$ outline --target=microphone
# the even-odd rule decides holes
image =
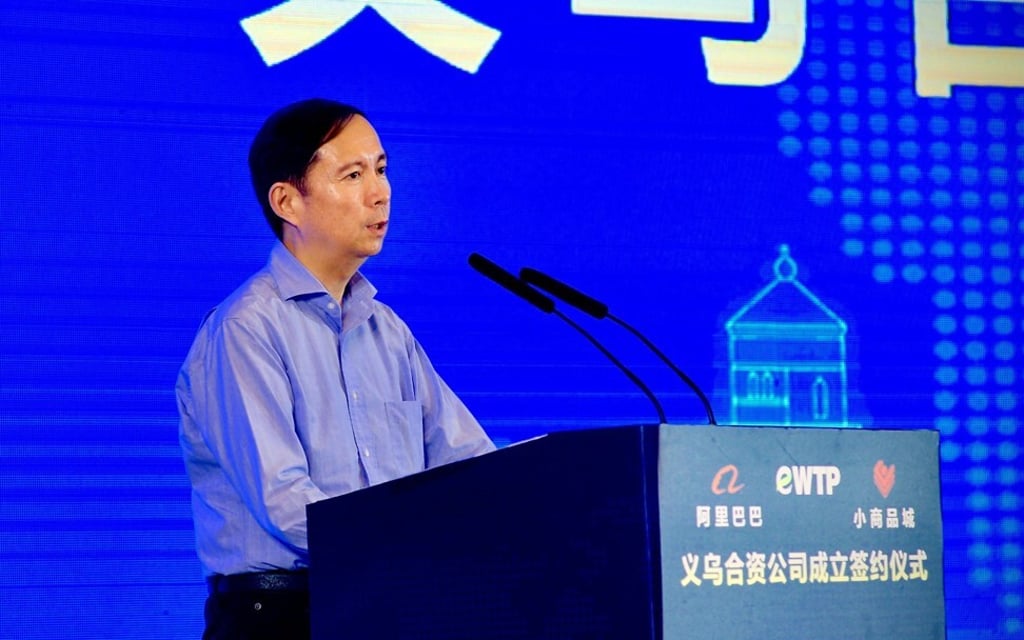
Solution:
[[[520,272],[520,279],[524,282],[544,290],[581,311],[598,319],[607,318],[618,324],[634,335],[672,370],[698,397],[706,413],[709,425],[717,425],[712,406],[706,395],[694,381],[680,369],[660,350],[648,339],[628,323],[609,312],[607,305],[544,273],[525,266]]]
[[[662,406],[648,386],[582,327],[555,308],[555,303],[549,298],[526,284],[514,275],[478,253],[474,253],[469,256],[469,265],[483,275],[546,313],[554,314],[580,333],[626,375],[647,397],[657,412],[660,424],[667,424],[667,418]]]
[[[469,256],[469,265],[483,275],[525,300],[545,313],[555,313],[555,304],[551,299],[526,284],[514,275],[478,253],[474,253]]]

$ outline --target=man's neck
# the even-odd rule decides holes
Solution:
[[[349,282],[366,259],[356,260],[347,260],[318,255],[310,251],[305,251],[286,241],[285,246],[301,264],[305,266],[320,282],[331,296],[340,304]]]

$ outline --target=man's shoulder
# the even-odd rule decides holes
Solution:
[[[193,379],[204,379],[208,373],[209,356],[224,347],[224,340],[229,336],[263,336],[257,339],[267,339],[278,330],[274,327],[279,324],[283,302],[273,277],[264,269],[251,276],[215,307],[208,311],[202,321],[179,373],[178,390],[179,396],[189,388]]]
[[[214,308],[209,312],[206,323],[216,326],[237,322],[246,323],[279,314],[284,302],[273,276],[265,269],[251,276]]]

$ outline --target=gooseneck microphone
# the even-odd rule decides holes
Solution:
[[[699,398],[707,415],[708,424],[717,425],[712,406],[706,395],[694,381],[680,369],[656,346],[636,329],[620,318],[610,313],[607,305],[548,275],[535,269],[524,267],[520,272],[521,281],[545,291],[585,313],[599,319],[607,318],[620,325],[635,336],[670,368]]]
[[[483,275],[525,300],[545,313],[555,313],[555,304],[551,299],[524,283],[514,275],[478,253],[474,253],[469,256],[469,265]]]
[[[575,329],[627,376],[648,398],[658,414],[659,424],[667,424],[667,418],[662,406],[648,386],[601,344],[588,332],[564,314],[557,310],[554,301],[526,284],[514,275],[490,260],[477,253],[469,255],[469,264],[478,272],[546,313],[554,314]]]

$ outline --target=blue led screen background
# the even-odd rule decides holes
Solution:
[[[389,152],[394,214],[384,252],[364,268],[387,302],[407,320],[437,366],[501,446],[548,431],[654,421],[654,412],[642,394],[570,328],[535,310],[471,272],[465,258],[475,250],[510,268],[538,267],[594,295],[647,334],[706,390],[722,423],[938,429],[941,436],[948,636],[954,639],[1023,638],[1021,477],[1024,275],[1024,3],[912,0],[603,3],[605,16],[590,2],[374,2],[324,38],[270,65],[240,22],[273,6],[259,0],[51,2],[11,0],[0,9],[0,159],[6,225],[0,240],[0,602],[0,636],[7,638],[188,638],[200,635],[203,583],[193,549],[187,483],[177,446],[173,381],[202,315],[263,264],[273,241],[249,188],[245,159],[249,140],[268,112],[292,100],[318,95],[353,102],[370,114]],[[663,365],[614,325],[578,318],[655,390],[673,423],[704,423],[700,403]],[[457,8],[472,61],[414,31],[413,6],[430,7],[444,20]],[[733,66],[704,42],[751,43],[777,37],[772,52],[741,48]],[[920,85],[945,73],[962,73],[946,97]],[[942,38],[957,49],[928,48]]]

